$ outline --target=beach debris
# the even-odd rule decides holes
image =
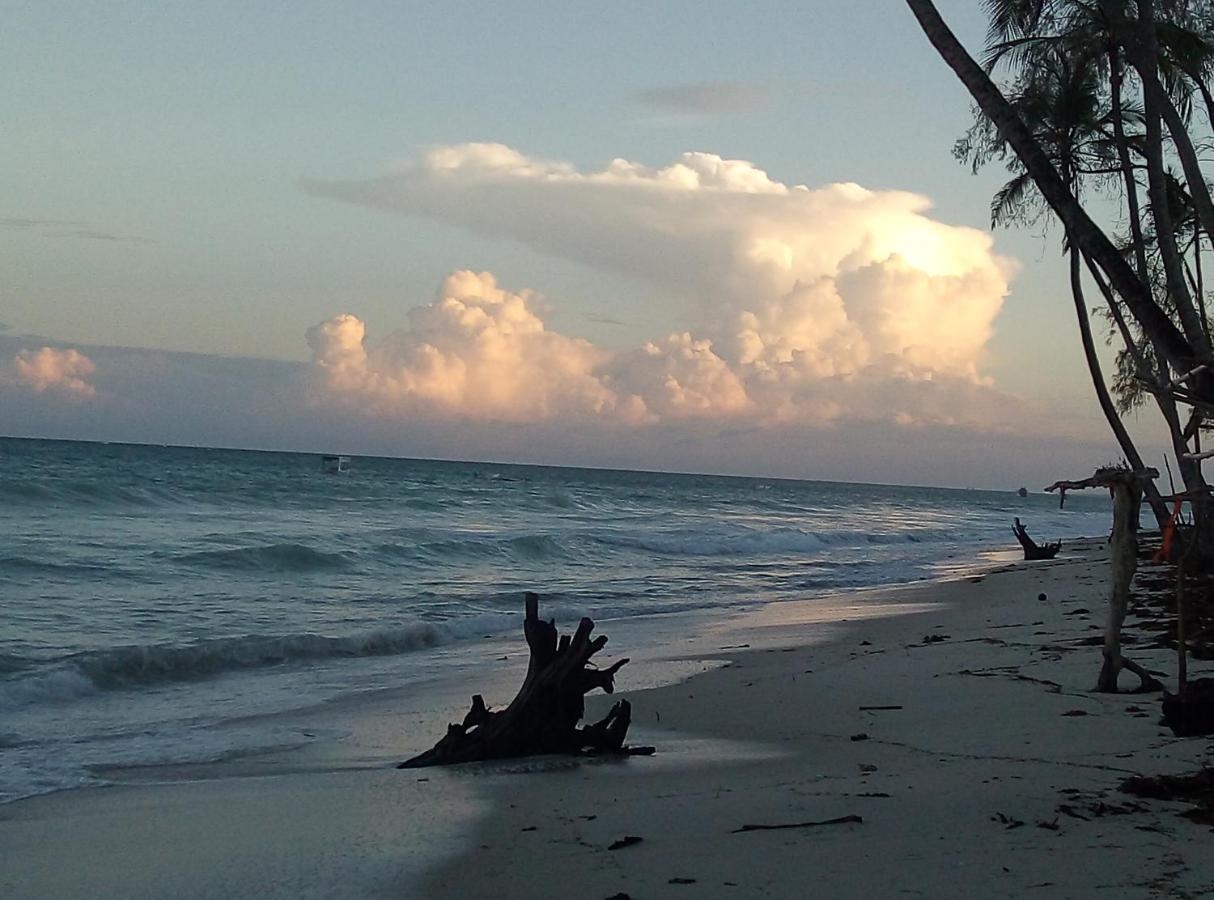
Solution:
[[[1039,820],[1035,823],[1037,828],[1058,832],[1056,831],[1060,831],[1060,827],[1057,815],[1053,820]]]
[[[1014,520],[1013,532],[1023,550],[1025,561],[1054,559],[1061,547],[1061,541],[1039,545],[1029,536],[1025,527],[1017,516]]]
[[[1076,481],[1060,480],[1045,489],[1050,492],[1058,491],[1063,502],[1067,491],[1098,487],[1110,489],[1113,499],[1113,529],[1109,539],[1111,564],[1111,585],[1103,646],[1103,663],[1095,688],[1097,692],[1114,693],[1118,691],[1118,675],[1123,668],[1137,675],[1140,681],[1138,692],[1162,691],[1163,685],[1150,673],[1121,654],[1121,629],[1127,613],[1131,584],[1137,568],[1137,533],[1140,507],[1145,486],[1160,475],[1155,468],[1134,469],[1118,466],[1107,466],[1098,469],[1088,478]]]
[[[738,833],[758,831],[793,829],[848,824],[864,824],[861,816],[852,814],[821,821],[809,821],[793,823],[769,824],[745,824],[735,829],[730,833]]]
[[[604,899],[606,900],[632,900],[631,895],[624,892],[620,892],[610,896]]]
[[[1047,594],[1044,592],[1040,592],[1037,597],[1038,601],[1043,602],[1047,602],[1048,598]]]
[[[1003,825],[1006,830],[1016,829],[1025,825],[1024,821],[1005,814],[1001,812],[997,812],[994,816],[991,817],[991,821],[997,822]]]
[[[1075,708],[1077,709],[1071,709],[1061,713],[1061,716],[1066,717],[1077,717],[1088,716],[1089,714],[1086,710]]]
[[[1121,790],[1134,796],[1155,800],[1188,802],[1195,805],[1178,814],[1198,824],[1214,825],[1214,768],[1204,767],[1196,772],[1184,775],[1135,776],[1125,779],[1120,786]]]
[[[525,596],[524,634],[531,654],[527,674],[516,696],[504,710],[490,710],[481,695],[475,695],[462,723],[449,725],[445,736],[430,749],[398,765],[400,769],[545,754],[612,753],[630,755],[651,755],[654,747],[625,747],[624,742],[631,719],[631,706],[626,700],[618,701],[601,721],[578,727],[585,711],[584,695],[597,688],[613,694],[615,673],[629,661],[626,657],[600,670],[590,660],[608,642],[605,636],[590,638],[595,625],[590,618],[582,618],[573,635],[559,636],[553,620],[544,621],[538,617],[539,596],[529,591]]]
[[[857,742],[864,741],[869,739],[869,734],[862,732],[850,736],[850,740],[853,742]]]
[[[1060,792],[1070,794],[1077,805],[1073,805],[1069,803],[1061,803],[1056,806],[1056,812],[1078,820],[1087,821],[1108,816],[1123,816],[1147,811],[1147,807],[1140,803],[1110,804],[1098,799],[1083,798],[1082,792],[1072,790]]]
[[[1090,821],[1090,817],[1079,812],[1076,808],[1069,804],[1060,804],[1057,808],[1058,812],[1073,818],[1085,821]]]
[[[697,883],[697,879],[693,878],[679,877],[674,877],[668,880],[668,884],[688,885]]]
[[[643,837],[632,835],[627,835],[622,838],[611,843],[607,849],[613,851],[633,846],[644,841]]]
[[[950,635],[939,634],[935,635],[925,635],[922,640],[922,644],[931,644],[944,642],[950,638]]]
[[[1169,727],[1177,737],[1187,737],[1214,734],[1214,679],[1205,678],[1189,681],[1181,691],[1176,694],[1165,692],[1162,702],[1163,724]]]
[[[887,711],[902,710],[904,706],[900,705],[863,705],[858,707],[860,711]]]

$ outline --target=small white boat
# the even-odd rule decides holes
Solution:
[[[350,457],[341,455],[323,455],[321,458],[321,471],[325,473],[334,474],[348,471],[350,462]]]

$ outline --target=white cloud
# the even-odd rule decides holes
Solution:
[[[86,380],[95,373],[95,366],[89,358],[75,349],[59,349],[45,346],[37,350],[20,350],[13,359],[19,381],[37,393],[54,391],[82,398],[92,398],[96,392],[95,387]]]
[[[382,417],[432,411],[464,418],[534,421],[565,416],[617,417],[633,424],[715,417],[770,422],[832,423],[845,419],[901,423],[996,423],[993,387],[981,376],[983,353],[1014,267],[993,252],[989,234],[931,220],[927,198],[906,192],[868,190],[852,183],[813,188],[781,183],[749,162],[689,152],[667,167],[653,168],[617,159],[600,171],[582,172],[567,163],[534,159],[500,144],[468,144],[437,148],[388,176],[361,182],[308,182],[312,192],[459,225],[481,234],[523,242],[542,252],[653,283],[696,322],[695,326],[618,355],[546,329],[530,292],[505,292],[488,273],[450,275],[432,303],[408,312],[409,327],[369,344],[361,320],[342,315],[310,330],[309,341],[332,394]]]

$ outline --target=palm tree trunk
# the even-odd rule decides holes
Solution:
[[[1144,283],[1149,283],[1149,268],[1146,255],[1146,246],[1141,221],[1141,212],[1138,195],[1138,184],[1134,173],[1128,142],[1125,135],[1124,125],[1122,89],[1124,76],[1120,52],[1116,44],[1111,44],[1109,52],[1109,59],[1112,114],[1115,144],[1122,173],[1129,214],[1129,222],[1139,278]]]
[[[1089,316],[1082,288],[1081,277],[1081,253],[1073,241],[1069,241],[1070,285],[1080,332],[1081,341],[1086,361],[1099,404],[1127,462],[1136,471],[1146,468],[1143,461],[1118,413],[1104,380],[1091,329]],[[1168,514],[1155,489],[1155,499],[1160,504],[1158,509],[1152,504],[1157,520],[1162,513],[1162,522],[1166,522]]]
[[[1099,398],[1101,394],[1108,395],[1095,352],[1086,307],[1081,295],[1076,293],[1078,281],[1072,258],[1072,292],[1076,299],[1077,315],[1080,320],[1080,329],[1090,373]],[[1137,347],[1128,326],[1117,305],[1115,297],[1095,266],[1085,257],[1089,272],[1105,300],[1124,341],[1145,375],[1150,366]],[[1145,497],[1161,530],[1171,515],[1154,482],[1148,479],[1143,485]],[[1119,429],[1124,432],[1124,427],[1111,400],[1106,404],[1101,400],[1102,409],[1120,443]],[[1172,420],[1164,407],[1165,397],[1157,392],[1152,392],[1168,425],[1172,430]],[[1123,443],[1122,447],[1128,461],[1137,468],[1144,468],[1139,463],[1135,463]],[[1175,418],[1175,404],[1169,394],[1165,400],[1170,404]],[[1175,447],[1177,432],[1173,429],[1173,443]],[[1126,432],[1127,443],[1130,438]]]
[[[1158,160],[1153,159],[1157,154],[1151,126],[1158,127],[1159,116],[1166,124],[1183,169],[1199,225],[1198,229],[1214,235],[1214,205],[1185,123],[1158,77],[1158,43],[1155,31],[1153,1],[1138,2],[1139,26],[1135,31],[1127,28],[1117,10],[1112,13],[1115,30],[1124,35],[1132,64],[1138,73],[1143,89],[1147,118],[1147,138],[1148,170],[1153,181],[1157,176],[1162,182],[1162,139],[1158,143]],[[1211,347],[1208,336],[1200,326],[1200,320],[1188,290],[1174,296],[1186,337],[1201,355],[1209,355]],[[1156,201],[1152,193],[1152,209],[1156,210]],[[1172,275],[1169,271],[1169,290],[1174,289],[1171,283]],[[1158,239],[1163,243],[1156,218]],[[1173,240],[1172,252],[1179,256]],[[1158,174],[1152,170],[1156,164],[1159,169]],[[1165,255],[1165,268],[1170,263]]]
[[[1162,116],[1166,107],[1172,107],[1169,100],[1157,81],[1157,54],[1150,52],[1155,48],[1154,28],[1150,2],[1141,2],[1139,6],[1142,24],[1137,41],[1131,40],[1129,46],[1135,48],[1131,57],[1144,88],[1145,138],[1143,150],[1147,165],[1149,195],[1157,245],[1163,262],[1168,292],[1175,306],[1186,340],[1199,356],[1208,356],[1210,350],[1185,279],[1169,205],[1163,150]],[[1190,185],[1190,194],[1196,198],[1196,191]],[[1204,187],[1204,181],[1198,169],[1198,177]]]

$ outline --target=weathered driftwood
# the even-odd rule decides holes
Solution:
[[[1029,536],[1025,527],[1017,516],[1014,520],[1013,532],[1024,551],[1024,560],[1043,560],[1054,559],[1061,547],[1061,541],[1039,545]]]
[[[1109,488],[1113,498],[1113,529],[1109,540],[1111,555],[1111,586],[1103,646],[1103,662],[1095,691],[1116,693],[1118,676],[1122,668],[1131,671],[1140,678],[1139,691],[1157,691],[1163,687],[1150,673],[1122,655],[1120,634],[1127,610],[1131,583],[1137,568],[1137,530],[1144,483],[1159,476],[1158,470],[1151,468],[1136,470],[1119,467],[1105,467],[1096,470],[1092,477],[1076,481],[1058,481],[1045,489],[1050,492],[1059,491],[1063,500],[1067,491],[1098,487]]]
[[[531,658],[525,679],[513,701],[503,710],[489,710],[481,695],[476,695],[462,723],[449,725],[447,733],[433,748],[398,765],[400,769],[542,754],[576,754],[589,752],[652,753],[652,748],[624,748],[624,740],[630,723],[631,707],[625,699],[617,702],[600,722],[578,727],[584,713],[584,695],[597,687],[613,694],[615,673],[630,660],[624,658],[601,670],[589,661],[607,642],[606,635],[591,639],[594,623],[583,617],[573,635],[559,636],[554,622],[539,619],[537,594],[526,593],[524,631]]]

